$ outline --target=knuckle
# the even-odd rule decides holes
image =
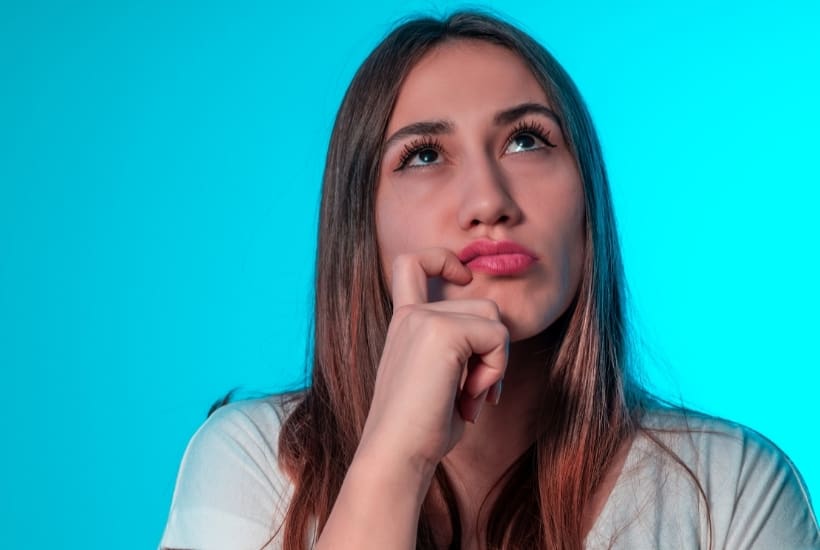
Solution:
[[[401,307],[394,311],[394,319],[398,320],[413,329],[418,329],[429,325],[434,327],[438,322],[438,317],[435,313],[424,307],[424,304],[408,304]]]
[[[509,330],[506,325],[497,320],[494,324],[496,329],[498,338],[506,344],[508,344],[510,336],[509,334]]]
[[[497,303],[495,301],[488,299],[478,299],[487,316],[493,319],[498,320],[500,317],[500,310]]]
[[[418,313],[419,309],[417,305],[413,304],[406,304],[394,309],[393,314],[393,318],[396,320],[403,320],[414,315]]]
[[[444,315],[438,315],[430,313],[424,318],[424,322],[427,328],[432,335],[440,334],[448,329],[450,325],[449,319]]]

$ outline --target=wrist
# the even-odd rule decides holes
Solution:
[[[397,494],[412,496],[421,505],[428,491],[436,470],[437,463],[424,458],[397,449],[393,446],[376,445],[362,441],[355,455],[351,468],[377,482],[385,488],[395,489]]]
[[[317,543],[317,549],[381,549],[385,548],[408,549],[415,548],[416,532],[422,505],[426,497],[435,469],[424,463],[405,458],[399,453],[392,453],[380,448],[360,445],[348,471],[330,515]]]

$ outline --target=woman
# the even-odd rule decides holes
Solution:
[[[337,116],[325,170],[317,269],[314,369],[311,387],[297,395],[229,404],[216,412],[194,437],[183,460],[163,545],[170,548],[506,548],[820,548],[817,523],[798,472],[775,446],[751,430],[723,421],[660,406],[630,377],[623,308],[623,276],[613,211],[599,144],[586,109],[571,79],[544,49],[519,30],[484,14],[458,13],[443,21],[420,19],[401,25],[374,50],[354,77]]]

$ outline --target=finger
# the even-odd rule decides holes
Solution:
[[[460,415],[465,421],[473,423],[477,421],[486,398],[487,393],[486,391],[473,399],[464,393],[461,394],[458,405]]]
[[[392,272],[392,295],[394,310],[406,305],[427,303],[427,279],[431,277],[440,277],[450,282],[463,285],[469,283],[472,279],[472,275],[469,269],[461,263],[453,252],[443,248],[429,248],[414,253],[400,255],[393,261]]]
[[[463,333],[472,354],[478,358],[468,361],[468,371],[462,389],[469,396],[475,398],[488,391],[503,378],[507,366],[509,334],[505,326],[501,322],[487,321],[476,318],[466,318],[460,323],[466,331]]]
[[[474,398],[482,394],[489,392],[503,377],[503,371],[491,366],[483,361],[480,361],[474,368],[467,373],[462,389],[464,393]]]
[[[500,401],[501,396],[503,387],[503,379],[501,379],[492,386],[486,396],[486,401],[494,405],[498,405]]]
[[[496,321],[500,321],[500,311],[497,304],[494,301],[486,299],[462,299],[458,300],[445,300],[437,302],[432,302],[425,305],[425,309],[443,313],[464,314]]]

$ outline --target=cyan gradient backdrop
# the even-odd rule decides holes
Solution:
[[[234,386],[263,391],[277,390],[303,376],[320,176],[334,112],[356,67],[396,19],[411,12],[446,12],[461,4],[445,2],[154,2],[3,2],[0,9],[0,318],[2,547],[145,549],[158,544],[183,448],[212,401]],[[820,492],[818,316],[818,270],[820,9],[815,1],[543,2],[491,4],[544,42],[577,80],[598,126],[608,161],[636,318],[650,379],[663,394],[760,429],[791,455],[816,496]]]

